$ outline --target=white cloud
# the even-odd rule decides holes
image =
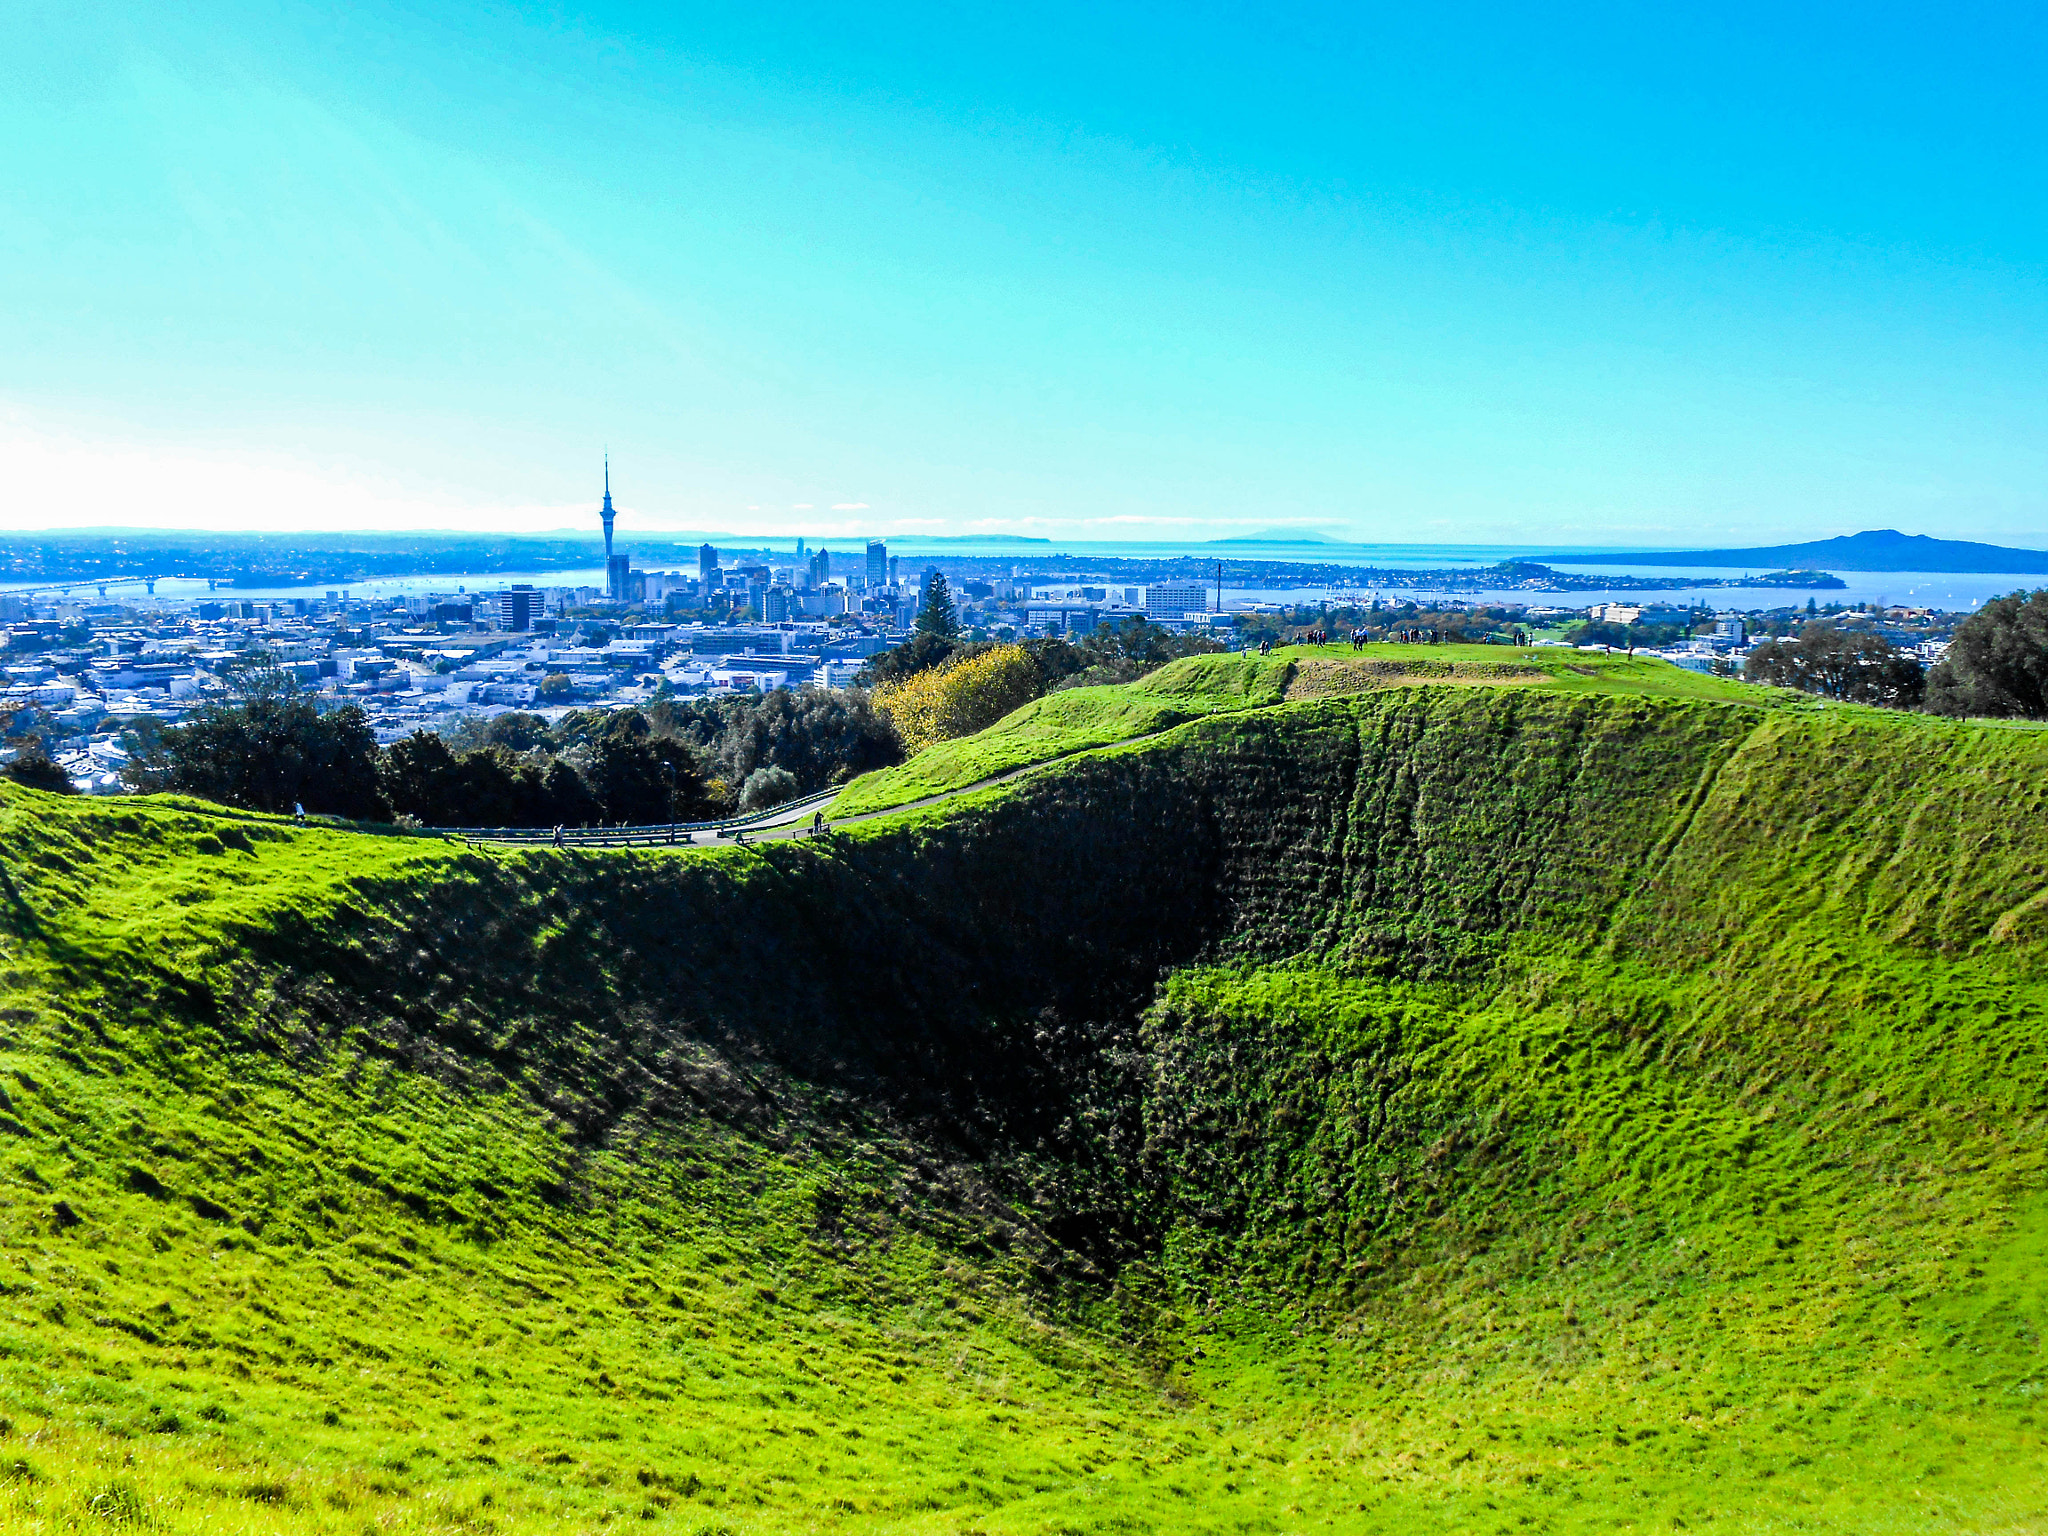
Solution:
[[[215,447],[103,439],[41,425],[19,412],[0,408],[0,463],[5,465],[0,527],[11,530],[118,526],[232,531],[447,530],[538,532],[595,525],[588,504],[493,505],[352,468],[306,461],[271,449],[237,446]]]
[[[813,510],[813,504],[793,504],[791,510],[800,511],[808,511]]]

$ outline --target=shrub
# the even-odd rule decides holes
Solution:
[[[75,792],[69,774],[50,757],[40,741],[31,740],[15,758],[0,768],[0,772],[15,783],[54,793],[67,794]]]
[[[875,692],[875,707],[890,719],[907,750],[914,752],[940,741],[971,734],[992,724],[1041,693],[1041,673],[1029,654],[1019,645],[1001,645],[918,673],[901,682],[886,684]]]
[[[795,776],[783,768],[767,766],[755,770],[745,781],[739,799],[739,808],[742,813],[766,809],[786,802],[797,797],[800,790]]]

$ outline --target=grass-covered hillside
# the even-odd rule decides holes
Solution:
[[[1162,734],[828,839],[699,852],[506,850],[290,826],[168,802],[80,803],[12,789],[0,801],[0,1091],[0,1526],[30,1530],[909,1531],[2035,1530],[2047,1521],[2048,1094],[2048,735],[1783,702],[1734,685],[1573,671],[1290,695],[1285,656],[1154,677],[1147,697],[1194,701]]]
[[[1525,686],[1564,692],[1626,693],[1669,698],[1742,699],[1764,705],[1782,701],[1783,694],[1684,670],[1660,660],[1546,648],[1514,649],[1482,645],[1382,644],[1355,650],[1349,645],[1289,646],[1263,657],[1250,653],[1183,658],[1130,685],[1071,688],[1041,697],[976,735],[928,747],[904,764],[862,775],[836,798],[831,811],[839,817],[898,807],[1080,751],[1147,736],[1208,715],[1308,699],[1343,696],[1416,685]]]

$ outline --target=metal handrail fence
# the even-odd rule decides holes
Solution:
[[[699,832],[712,831],[722,836],[773,821],[814,806],[821,806],[840,794],[839,786],[743,816],[696,822],[659,823],[597,828],[560,828],[561,846],[613,846],[662,845]],[[550,846],[557,842],[556,827],[437,827],[419,829],[423,832],[459,837],[471,841]]]

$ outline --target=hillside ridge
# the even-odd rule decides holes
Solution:
[[[1715,1520],[1863,1530],[1873,1509],[1957,1529],[2041,1510],[2039,1288],[2027,1280],[2047,1244],[2044,736],[1920,718],[1526,686],[1423,686],[1209,713],[1139,744],[1080,753],[1007,784],[819,839],[715,850],[491,850],[214,815],[195,806],[0,795],[7,1041],[0,1068],[13,1159],[0,1168],[0,1407],[25,1467],[0,1492],[14,1524],[50,1531],[130,1507],[164,1529],[359,1530],[366,1519],[516,1530],[637,1517],[654,1529],[943,1531],[1281,1528],[1276,1510],[1363,1531]]]

